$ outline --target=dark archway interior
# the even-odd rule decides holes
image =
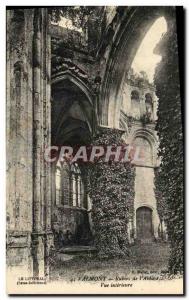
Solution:
[[[53,196],[54,200],[52,221],[55,238],[55,244],[57,248],[67,247],[75,245],[87,245],[91,240],[91,234],[87,210],[88,208],[87,183],[87,179],[85,166],[77,165],[80,175],[73,173],[74,163],[68,166],[67,174],[66,176],[62,166],[60,169],[61,182],[59,195],[62,195],[57,198],[56,173],[56,165],[54,166],[52,176],[54,180]],[[72,146],[75,150],[77,147],[90,144],[94,125],[93,112],[94,114],[92,102],[83,91],[74,83],[70,80],[66,79],[52,85],[52,114],[51,118],[52,134],[52,145],[60,146]]]
[[[85,94],[77,85],[70,81],[71,80],[66,79],[57,83],[53,85],[52,90],[52,131],[51,135],[52,139],[52,145],[56,145],[60,146],[65,145],[70,145],[72,146],[85,144],[90,143],[91,136],[93,129],[93,108],[92,104],[88,98]]]

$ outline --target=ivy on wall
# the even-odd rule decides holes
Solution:
[[[168,31],[158,46],[162,59],[156,70],[155,76],[156,94],[159,99],[157,131],[159,136],[159,155],[161,158],[161,164],[159,170],[156,171],[155,183],[157,192],[161,194],[158,205],[161,213],[167,225],[168,234],[171,246],[171,251],[169,263],[169,268],[171,273],[182,272],[183,268],[183,225],[184,220],[183,211],[183,140],[182,127],[181,104],[179,77],[177,39],[176,28],[175,22],[169,22],[168,27]],[[173,21],[176,16],[172,16]]]
[[[82,27],[82,28],[86,26],[89,15],[90,17],[94,12],[96,7],[94,6],[64,6],[62,7],[53,7],[48,9],[50,14],[51,14],[51,19],[55,22],[59,21],[61,17],[63,17],[72,20],[72,21],[74,25],[75,26],[79,28]]]
[[[130,163],[126,163],[111,161],[106,163],[103,156],[89,166],[89,194],[92,201],[92,218],[94,226],[95,236],[95,247],[96,245],[100,257],[115,257],[128,255],[128,239],[127,228],[129,219],[133,212],[134,192],[134,176],[135,174],[134,169]],[[120,145],[122,143],[121,139],[122,131],[115,129],[101,129],[99,133],[93,138],[93,145],[113,146]]]
[[[56,23],[60,21],[62,17],[66,19],[66,20],[70,20],[75,27],[80,30],[80,34],[81,34],[81,30],[83,35],[87,35],[87,47],[88,51],[92,54],[96,53],[94,51],[99,43],[100,43],[100,39],[104,29],[104,20],[105,16],[104,11],[104,7],[100,6],[64,6],[62,7],[53,7],[48,9],[52,21]],[[75,42],[74,38],[72,41],[72,47],[74,46]],[[71,36],[71,31],[70,34]],[[71,43],[71,38],[70,41]]]

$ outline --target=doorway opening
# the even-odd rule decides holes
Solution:
[[[143,207],[138,208],[136,212],[136,222],[137,236],[137,240],[141,240],[141,241],[145,240],[152,239],[153,235],[153,231],[152,216],[152,209],[148,208],[150,207],[143,206]]]

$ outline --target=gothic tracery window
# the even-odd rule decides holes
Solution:
[[[81,175],[81,172],[79,167],[77,163],[73,164],[72,164],[71,168],[71,172],[72,188],[73,186],[72,192],[73,206],[75,206],[82,207],[83,205],[83,183]]]
[[[56,168],[56,205],[65,205],[79,207],[83,207],[84,191],[83,179],[82,178],[80,169],[77,163],[75,163],[71,165],[69,163],[65,162],[61,164],[58,161]]]

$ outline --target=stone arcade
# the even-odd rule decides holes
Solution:
[[[96,7],[96,14],[101,21],[101,27],[96,31],[94,17],[89,19],[89,31],[84,34],[72,29],[67,29],[51,23],[47,8],[13,9],[7,10],[7,263],[10,270],[18,268],[22,274],[49,275],[48,261],[51,248],[66,245],[87,245],[92,244],[94,228],[91,219],[92,204],[86,190],[87,178],[84,170],[76,163],[71,166],[62,163],[46,164],[41,154],[47,146],[54,145],[87,145],[96,130],[104,127],[122,129],[125,142],[143,147],[145,154],[145,162],[136,165],[134,213],[129,223],[129,242],[142,241],[161,238],[159,232],[161,228],[154,191],[154,168],[158,168],[157,151],[158,141],[155,130],[157,99],[155,93],[155,87],[143,78],[138,78],[132,73],[131,65],[137,50],[146,33],[157,18],[164,16],[169,30],[172,20],[169,9],[164,7],[121,7],[117,8]]]

